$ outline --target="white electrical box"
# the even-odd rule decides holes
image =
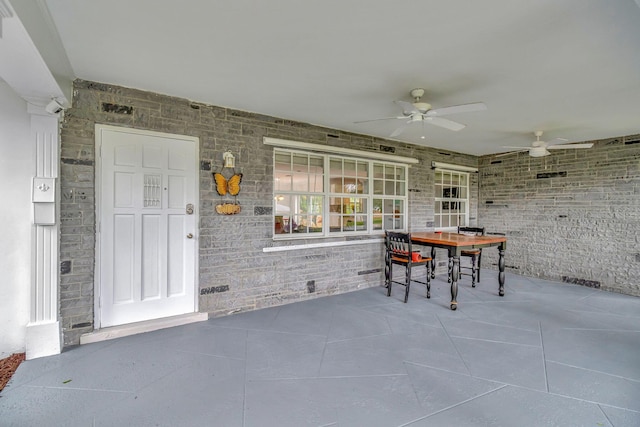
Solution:
[[[41,225],[55,225],[55,217],[56,185],[55,178],[48,178],[34,177],[32,187],[32,200],[34,208],[34,224]]]

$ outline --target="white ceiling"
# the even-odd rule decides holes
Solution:
[[[506,151],[502,146],[526,146],[534,139],[533,130],[545,130],[545,139],[563,137],[573,142],[640,133],[640,7],[632,0],[427,0],[394,2],[386,0],[270,0],[198,1],[140,0],[40,0],[46,3],[76,77],[153,91],[207,103],[386,138],[403,122],[395,119],[354,125],[354,121],[399,115],[400,109],[393,100],[411,101],[408,91],[419,86],[427,90],[423,100],[432,104],[434,108],[483,101],[489,110],[449,117],[468,126],[457,133],[428,124],[423,141],[421,124],[411,125],[397,140],[477,155]]]

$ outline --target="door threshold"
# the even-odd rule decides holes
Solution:
[[[89,333],[81,335],[80,340],[80,345],[85,344],[98,342],[162,329],[208,320],[208,313],[203,313],[197,312],[163,318],[110,327],[99,329]]]

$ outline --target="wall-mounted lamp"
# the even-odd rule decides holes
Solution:
[[[224,152],[223,155],[223,163],[225,168],[234,168],[235,166],[235,158],[229,149],[228,151]]]
[[[52,99],[49,103],[45,108],[45,111],[50,114],[55,114],[53,115],[60,113],[64,108],[56,99]]]

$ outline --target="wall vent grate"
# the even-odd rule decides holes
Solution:
[[[379,148],[381,152],[391,153],[395,153],[395,147],[383,145],[380,145]]]
[[[306,285],[307,287],[308,293],[314,293],[316,289],[315,284],[315,280],[309,280]]]
[[[559,177],[566,177],[568,172],[564,171],[559,171],[561,172],[556,172],[538,173],[536,177],[538,179],[545,179]]]
[[[591,280],[577,278],[565,276],[562,276],[562,281],[566,283],[575,284],[587,287],[598,289],[600,289],[600,282]]]
[[[363,275],[375,273],[378,273],[382,271],[382,268],[375,268],[377,269],[363,270],[358,272],[357,274],[359,275]]]
[[[216,293],[225,292],[229,290],[229,285],[223,285],[219,286],[216,286],[204,288],[200,289],[200,295],[204,295]]]
[[[102,111],[108,113],[120,114],[127,115],[132,115],[133,111],[133,107],[131,106],[122,105],[109,103],[102,103]]]

